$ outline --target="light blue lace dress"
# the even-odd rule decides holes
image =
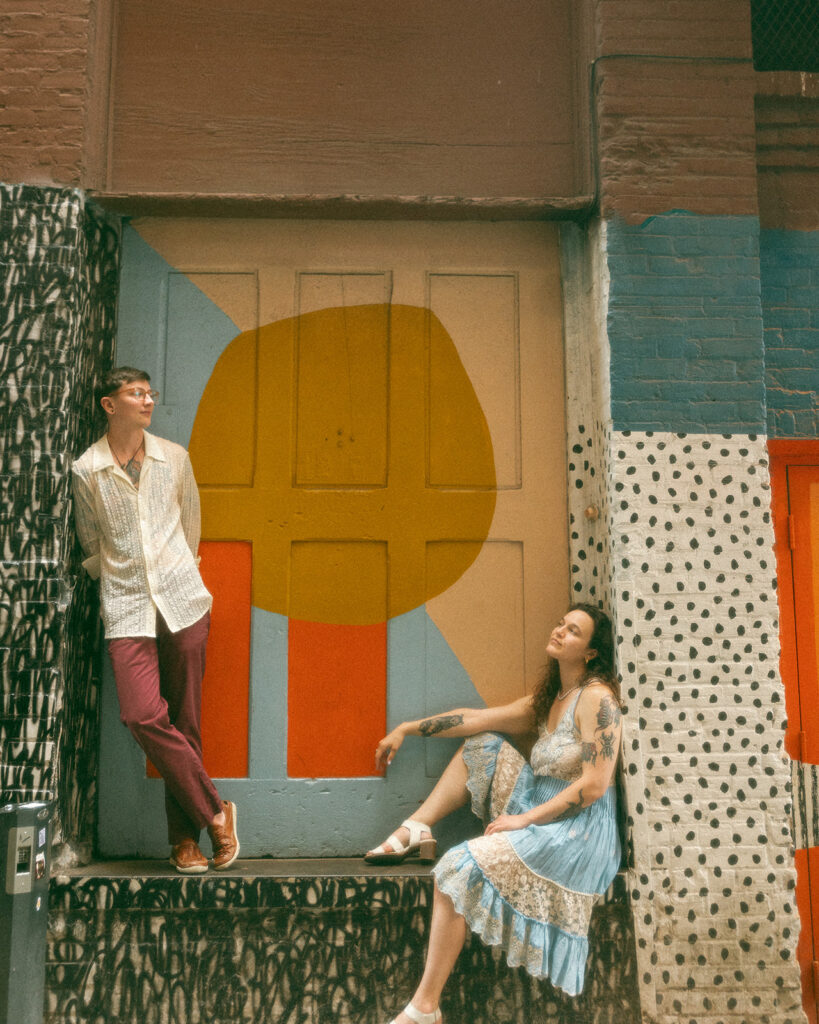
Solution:
[[[473,839],[447,851],[433,870],[440,889],[449,896],[470,927],[486,944],[503,946],[510,966],[524,966],[531,975],[549,978],[553,984],[573,996],[582,991],[588,950],[587,936],[592,908],[614,879],[621,860],[614,785],[602,797],[569,819]],[[485,733],[467,739],[464,750],[473,811],[487,823],[502,813],[519,814],[548,801],[581,775],[581,741],[573,716],[582,690],[574,697],[552,734],[542,726],[528,763],[514,747],[497,734]]]

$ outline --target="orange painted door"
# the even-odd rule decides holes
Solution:
[[[777,542],[777,558],[781,622],[781,663],[788,713],[787,750],[793,760],[795,853],[797,876],[797,898],[802,928],[797,953],[802,971],[804,1008],[812,1024],[816,1024],[819,989],[819,830],[815,824],[819,801],[819,613],[819,446],[810,442],[771,442],[773,495]]]
[[[250,855],[349,855],[375,844],[415,808],[452,749],[443,741],[410,740],[385,778],[374,771],[376,742],[396,723],[458,706],[502,703],[532,690],[541,674],[547,632],[568,601],[563,339],[557,229],[545,224],[434,224],[217,221],[138,221],[125,232],[117,361],[146,368],[161,394],[153,429],[189,448],[203,503],[203,562],[216,603],[209,658],[218,668],[205,691],[205,758],[222,792],[240,805],[243,851]],[[161,849],[159,838],[133,840],[135,825],[124,810],[135,799],[156,800],[151,789],[131,798],[130,766],[120,757],[103,798],[109,852]],[[240,768],[222,774],[228,749]],[[216,616],[228,601],[238,614]],[[225,703],[246,717],[220,714]]]

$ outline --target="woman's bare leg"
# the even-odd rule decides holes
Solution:
[[[411,818],[431,827],[452,812],[467,803],[470,795],[466,784],[468,775],[466,765],[462,755],[463,747],[460,747],[447,766],[428,797],[413,814]],[[408,830],[400,826],[394,833],[402,843],[406,844],[409,838]]]
[[[413,815],[412,818],[431,826],[468,802],[470,794],[467,785],[468,772],[463,756],[463,746],[461,746],[450,761],[428,797]]]
[[[467,928],[464,918],[457,913],[451,900],[439,890],[436,883],[434,890],[434,900],[428,947],[423,977],[411,1000],[416,1009],[425,1013],[431,1013],[438,1007],[442,990],[451,973],[466,938]],[[411,1024],[410,1019],[402,1013],[395,1018],[397,1024]]]

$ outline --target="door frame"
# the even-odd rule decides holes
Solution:
[[[788,465],[802,465],[819,464],[819,439],[787,440],[770,439],[767,446],[770,458],[771,506],[775,539],[776,572],[778,585],[780,625],[780,670],[786,694],[786,705],[789,721],[798,721],[798,666],[796,650],[796,631],[792,561],[790,556],[789,513],[787,471]],[[789,740],[786,733],[786,748],[793,759],[801,760],[798,739]]]
[[[819,439],[769,439],[767,444],[770,460],[771,507],[774,532],[780,627],[780,671],[785,691],[788,722],[799,722],[796,730],[788,729],[785,739],[786,751],[797,765],[800,780],[805,773],[815,771],[803,758],[796,629],[796,608],[790,530],[790,500],[787,475],[789,466],[819,465]],[[803,933],[810,929],[811,944],[807,950],[801,938],[797,952],[802,978],[803,1006],[810,1024],[816,1024],[819,995],[819,937],[815,923],[819,909],[819,847],[795,848],[795,867],[797,871],[797,902]],[[804,785],[794,785],[793,801],[794,817],[808,815],[804,804],[805,790]],[[796,842],[799,830],[794,820]],[[811,878],[817,879],[812,887]]]

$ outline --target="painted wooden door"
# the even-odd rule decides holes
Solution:
[[[543,665],[545,638],[568,599],[562,323],[556,228],[548,225],[145,220],[128,228],[124,242],[117,362],[147,369],[161,394],[152,429],[189,447],[200,490],[203,514],[202,567],[215,598],[205,686],[204,759],[221,792],[239,803],[245,855],[352,855],[377,842],[416,807],[453,748],[452,742],[409,740],[384,778],[374,771],[375,744],[393,724],[453,707],[509,701],[534,688]],[[108,684],[103,717],[100,846],[108,854],[165,852],[160,784],[147,775],[140,753],[124,740]]]
[[[819,598],[819,443],[797,442],[770,442],[777,542],[777,560],[781,622],[781,666],[785,684],[788,718],[786,749],[793,760],[795,856],[797,872],[797,897],[802,928],[797,953],[802,972],[804,1009],[811,1023],[816,1024],[819,992],[819,794]]]

